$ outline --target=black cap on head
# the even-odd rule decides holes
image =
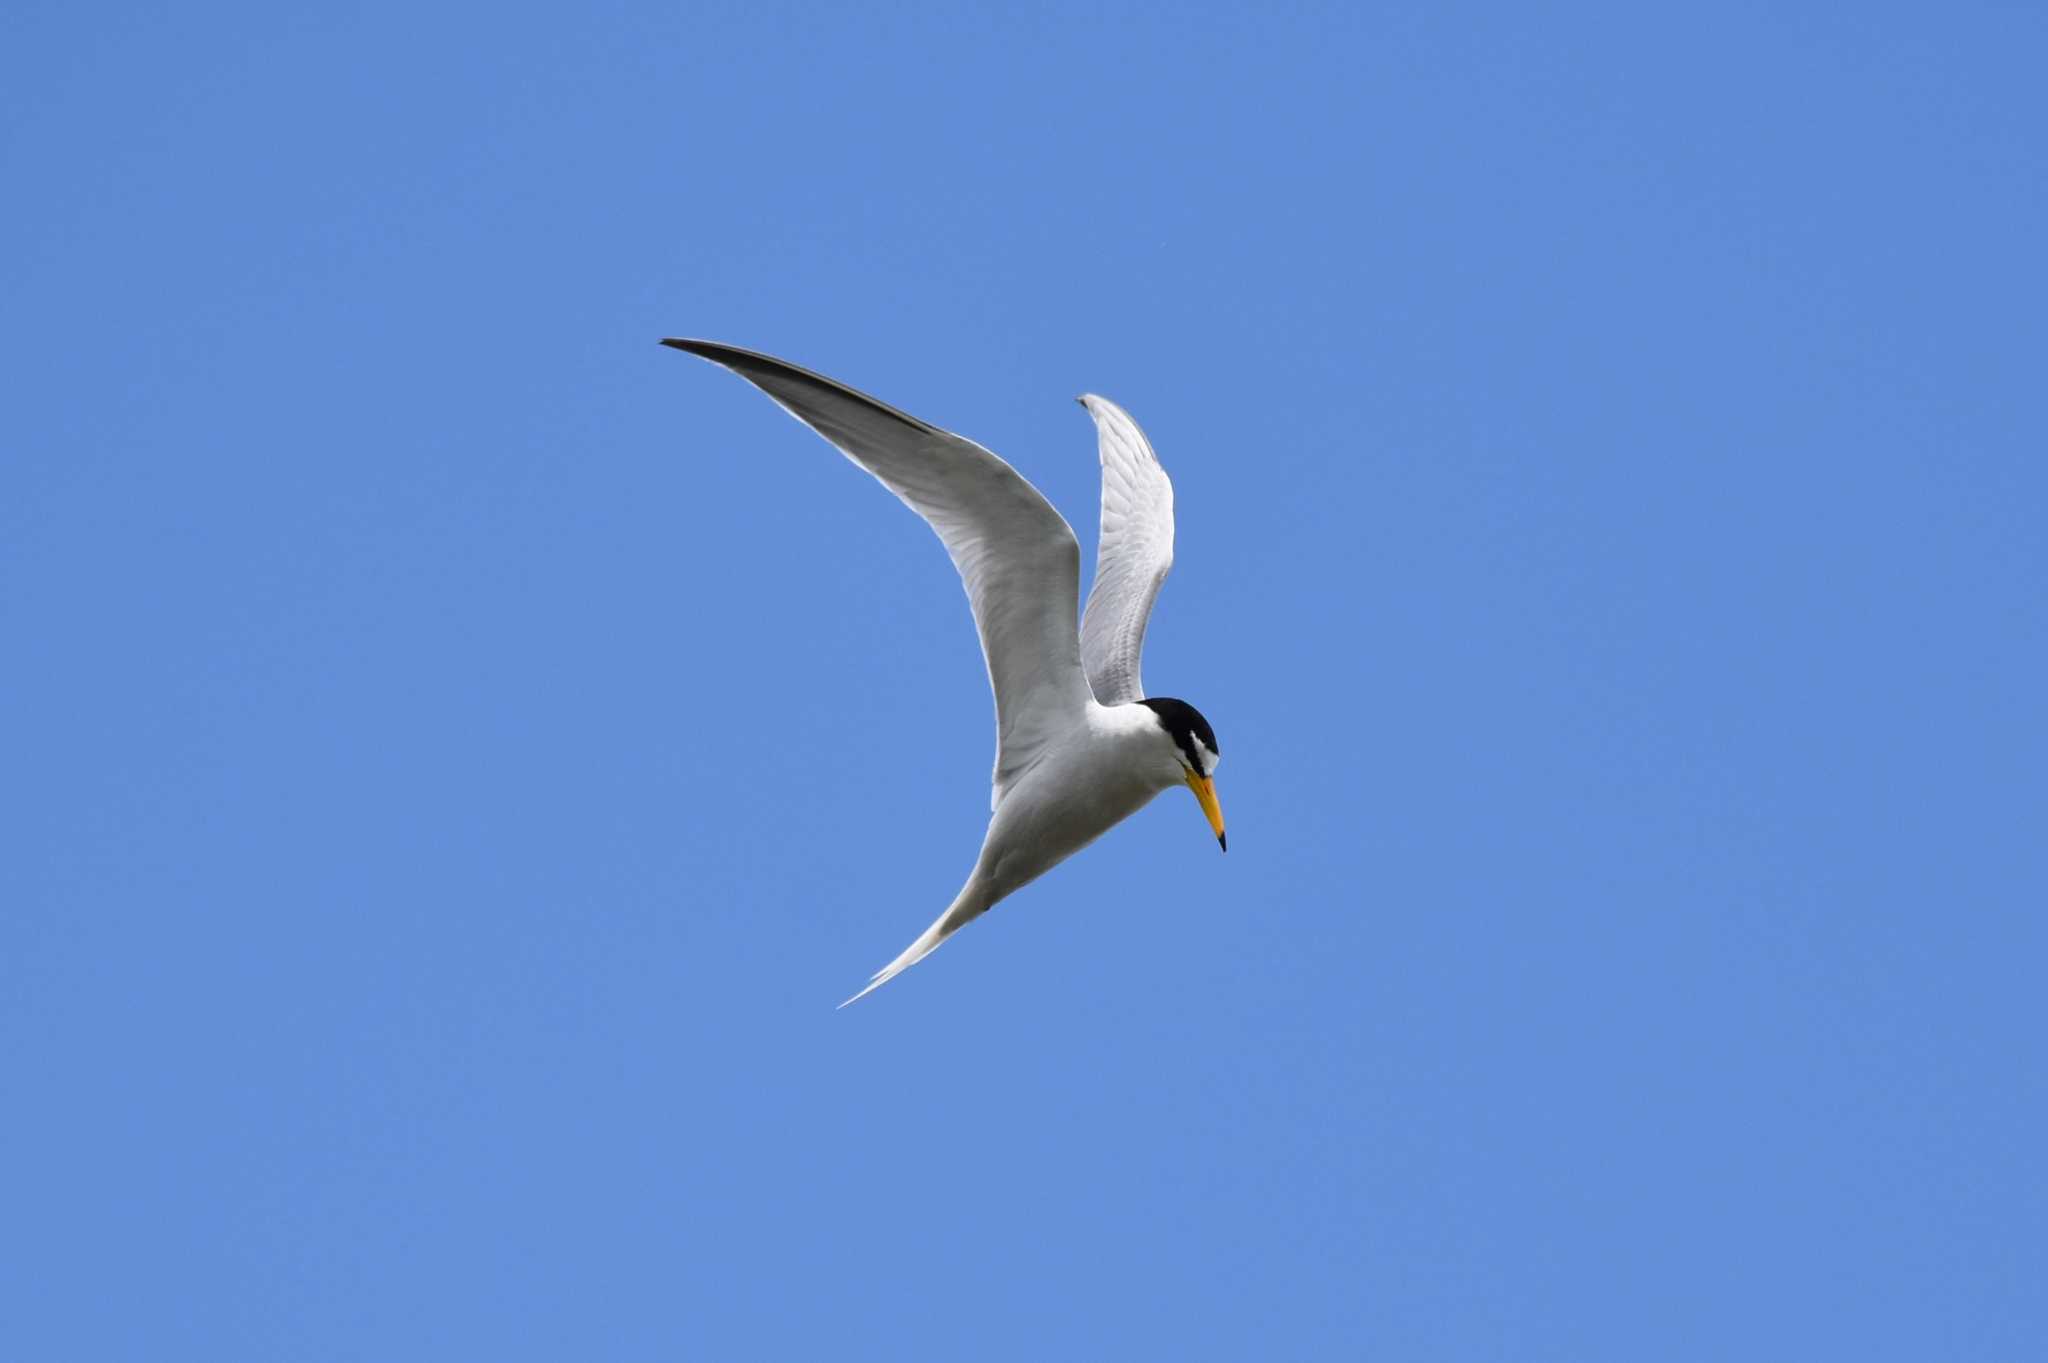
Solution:
[[[1181,700],[1170,698],[1146,698],[1137,702],[1152,709],[1165,729],[1174,739],[1191,768],[1200,774],[1207,775],[1208,770],[1201,748],[1213,756],[1220,756],[1220,746],[1209,723],[1195,708]]]

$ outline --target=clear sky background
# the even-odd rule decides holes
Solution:
[[[0,682],[0,1356],[16,1360],[981,1358],[2019,1359],[2048,1331],[2042,998],[2048,684],[2044,21],[2035,6],[1459,6],[939,8],[13,5],[0,44],[1,225]],[[1145,678],[1215,722],[1232,851],[1220,857],[1192,799],[1174,791],[855,1009],[833,1010],[949,901],[985,824],[991,709],[964,599],[936,539],[872,483],[733,377],[654,342],[701,335],[784,354],[993,447],[1043,488],[1093,551],[1097,465],[1082,390],[1126,404],[1177,480],[1180,560],[1154,618]]]

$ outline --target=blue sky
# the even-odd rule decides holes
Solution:
[[[0,1355],[17,1359],[940,1358],[2018,1358],[2043,1335],[2044,610],[2043,28],[2027,7],[1300,6],[1263,14],[1162,7],[358,6],[323,12],[16,6],[0,46],[7,453],[0,460],[0,713],[7,753],[0,888]],[[1145,678],[1216,724],[1230,855],[1175,791],[854,1010],[832,1009],[948,902],[986,819],[991,712],[964,601],[937,542],[898,505],[736,379],[654,342],[703,335],[785,354],[994,447],[1094,539],[1094,437],[1072,395],[1101,391],[1138,416],[1177,482],[1181,557],[1153,622]]]

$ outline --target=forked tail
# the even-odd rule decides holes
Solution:
[[[985,911],[988,905],[971,882],[961,892],[952,905],[897,957],[875,974],[863,989],[838,1006],[843,1008],[860,999],[928,956],[961,927]]]

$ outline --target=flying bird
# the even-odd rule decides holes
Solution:
[[[1101,529],[1095,580],[1078,624],[1079,545],[1070,526],[1037,489],[992,452],[833,380],[770,356],[715,342],[670,337],[661,344],[700,356],[739,375],[866,470],[928,522],[944,544],[966,587],[994,694],[998,729],[991,818],[975,867],[951,904],[921,935],[845,1003],[852,1003],[925,958],[960,928],[1081,849],[1173,785],[1190,788],[1222,848],[1228,845],[1213,780],[1220,748],[1208,721],[1186,701],[1144,695],[1140,659],[1148,618],[1173,559],[1173,488],[1144,434],[1122,407],[1092,393],[1078,399],[1097,425],[1102,473]]]

